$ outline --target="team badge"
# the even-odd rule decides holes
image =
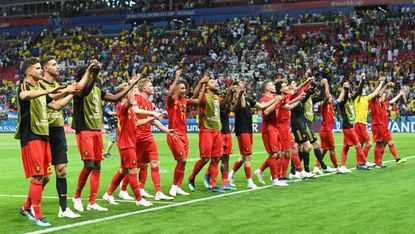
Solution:
[[[249,147],[247,147],[246,146],[245,151],[249,151]]]
[[[182,156],[183,154],[183,152],[179,152],[179,155]]]
[[[275,150],[276,148],[275,144],[274,146],[271,147]]]
[[[132,164],[136,164],[136,160],[132,160]]]
[[[41,168],[40,167],[39,165],[36,165],[35,168],[36,171],[39,172]]]
[[[83,155],[84,153],[84,156],[88,156],[89,154],[89,152],[88,151],[84,151]]]

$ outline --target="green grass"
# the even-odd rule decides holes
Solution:
[[[235,232],[240,233],[267,232],[302,233],[410,233],[415,231],[413,223],[415,201],[414,197],[415,191],[413,172],[415,171],[415,158],[405,164],[397,166],[393,163],[386,164],[388,168],[369,171],[358,171],[345,175],[332,175],[292,184],[285,188],[270,187],[258,190],[234,194],[227,192],[228,196],[148,212],[59,231],[75,233],[95,232],[144,233],[182,233],[186,232],[213,233],[226,233]],[[18,209],[24,201],[24,197],[12,197],[3,195],[27,195],[29,180],[24,179],[20,153],[19,141],[13,139],[12,134],[0,134],[0,170],[4,172],[0,178],[0,224],[3,233],[19,233],[42,230],[18,215]],[[117,206],[112,206],[98,202],[109,208],[109,212],[83,212],[81,218],[73,220],[57,218],[58,204],[57,198],[45,198],[51,196],[56,197],[55,180],[53,175],[52,179],[45,189],[42,209],[45,217],[56,227],[121,214],[142,210],[150,208],[137,207],[134,203],[123,203]],[[167,145],[164,134],[156,134],[162,174],[162,189],[167,194],[172,182],[173,171],[175,163]],[[68,197],[72,198],[82,164],[77,149],[74,135],[68,135],[69,155],[68,176]],[[119,159],[117,147],[111,150],[113,157],[103,162],[99,199],[105,191],[113,175],[119,169]],[[393,134],[398,153],[403,157],[415,155],[413,144],[415,133]],[[189,134],[190,148],[188,164],[183,188],[187,190],[187,179],[198,157],[198,134]],[[186,197],[180,196],[175,199],[173,204],[218,195],[208,193],[203,187],[202,179],[204,171],[197,177],[197,191]],[[259,134],[255,134],[253,168],[256,169],[267,157]],[[240,191],[245,189],[246,183],[243,169],[236,174],[236,183]],[[337,146],[337,156],[340,161],[342,134],[335,134]],[[352,168],[355,164],[355,152],[352,148],[349,152],[348,165]],[[150,193],[155,194],[149,172],[146,188]],[[89,183],[83,193],[85,206],[89,193]],[[391,155],[387,149],[383,160],[393,160]],[[234,153],[231,157],[231,166],[238,155]],[[165,203],[157,203],[155,208],[170,205]],[[239,152],[234,138],[234,152]],[[373,148],[368,156],[373,162]],[[68,203],[72,208],[72,202],[68,198]],[[267,170],[265,179],[270,176]]]

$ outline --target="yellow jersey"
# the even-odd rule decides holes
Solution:
[[[368,109],[368,105],[369,101],[373,98],[373,94],[370,94],[366,96],[359,96],[355,99],[354,104],[356,119],[355,118],[355,123],[360,123],[365,124],[367,123]]]

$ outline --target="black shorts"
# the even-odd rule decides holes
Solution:
[[[311,125],[313,123],[308,120],[306,120],[306,122],[308,130],[307,130],[309,134],[310,141],[312,144],[318,140],[318,139],[314,131],[313,132]]]
[[[296,143],[300,144],[304,143],[308,141],[312,144],[317,141],[317,139],[313,131],[311,130],[310,129],[307,124],[302,124],[298,126],[292,128],[292,131],[294,135],[295,141]]]
[[[52,157],[52,165],[66,164],[68,163],[67,150],[67,145],[65,131],[63,127],[51,127],[53,128],[49,128],[49,138]]]

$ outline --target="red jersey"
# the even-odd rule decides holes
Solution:
[[[151,122],[150,122],[146,124],[138,127],[136,127],[136,134],[137,140],[145,140],[151,138],[152,138],[151,127]],[[139,108],[145,110],[149,111],[153,111],[153,104],[149,101],[140,95],[137,95],[135,99],[137,103],[136,104]],[[145,115],[136,115],[137,119],[144,119],[148,117]]]
[[[328,103],[323,103],[320,108],[322,117],[322,123],[321,130],[326,131],[332,131],[334,127],[334,120],[335,116],[334,107],[334,103],[332,102],[326,102]]]
[[[369,106],[371,114],[372,120],[372,125],[383,124],[384,122],[384,114],[382,105],[383,105],[380,101],[378,97],[374,98],[372,98],[369,102]]]
[[[276,113],[277,113],[277,127],[280,132],[285,132],[290,131],[290,122],[291,110],[285,109],[282,107],[285,105],[285,101],[283,106],[282,103],[277,105],[278,109]],[[288,100],[286,101],[291,100],[291,99],[293,95],[292,94],[288,94],[284,96],[284,100]]]
[[[134,148],[136,144],[136,116],[131,107],[127,108],[126,105],[126,101],[122,101],[124,102],[119,103],[116,108],[117,112],[118,126],[118,149]]]
[[[188,101],[189,100],[185,98],[177,99],[179,98],[175,95],[171,101],[167,100],[167,106],[166,104],[168,115],[168,123],[169,129],[174,129],[179,133],[186,134],[186,108]]]
[[[264,129],[268,127],[275,127],[276,129],[277,119],[277,115],[276,110],[273,110],[269,115],[265,115],[263,110],[262,112],[262,116],[263,120],[262,127]],[[265,103],[273,100],[274,99],[273,97],[263,96],[260,101],[261,103]]]

